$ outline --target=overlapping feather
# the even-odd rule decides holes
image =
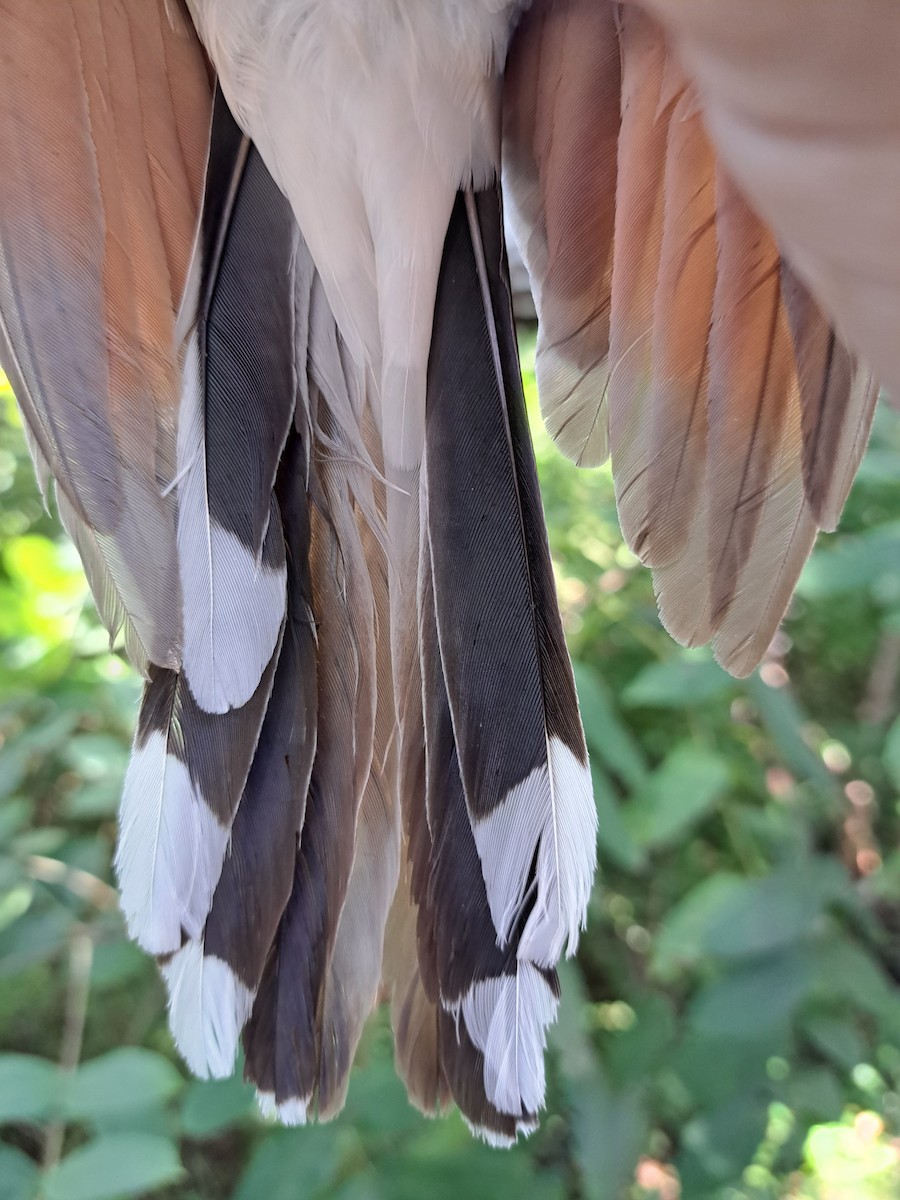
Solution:
[[[572,442],[572,432],[601,426],[608,408],[610,448],[622,529],[630,546],[653,570],[661,617],[671,634],[688,645],[712,641],[718,659],[731,671],[744,675],[760,660],[780,620],[819,527],[834,527],[868,437],[876,390],[834,332],[761,222],[718,163],[703,125],[701,102],[658,25],[636,5],[595,4],[588,13],[576,1],[532,6],[510,51],[507,184],[532,231],[560,229],[556,256],[564,262],[593,255],[615,190],[615,229],[600,242],[612,264],[597,310],[609,311],[609,366],[575,394],[539,377],[545,420],[562,448],[580,462],[586,461],[583,440]],[[581,93],[606,96],[607,124],[597,124],[594,153],[605,169],[562,226],[550,181],[536,187],[541,167],[587,133],[548,118]],[[580,337],[581,326],[575,314],[565,319],[566,290],[551,276],[544,251],[534,256],[543,338]],[[576,54],[568,55],[564,82],[559,67],[561,50],[592,21],[604,51],[588,68]],[[611,128],[609,95],[621,88],[621,125]],[[523,145],[534,153],[531,177],[521,166]]]
[[[0,11],[3,34],[0,58],[5,85],[0,103],[0,149],[5,165],[0,196],[0,356],[16,391],[40,481],[55,477],[67,526],[82,551],[103,618],[114,635],[124,620],[136,663],[178,668],[182,641],[181,598],[175,543],[173,480],[180,371],[174,330],[195,234],[208,139],[211,90],[200,47],[179,5],[169,12],[162,0],[140,5],[73,4],[48,6],[5,0]]]

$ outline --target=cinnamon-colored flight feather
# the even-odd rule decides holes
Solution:
[[[701,89],[707,123],[722,159],[755,208],[774,230],[786,255],[846,340],[894,395],[900,395],[900,178],[900,8],[893,0],[732,0],[640,0],[665,26],[672,44]]]
[[[15,386],[42,478],[53,474],[66,497],[69,528],[91,560],[89,573],[105,616],[118,608],[107,600],[116,594],[135,629],[130,641],[135,657],[177,667],[180,653],[180,599],[174,545],[174,498],[165,492],[173,477],[180,374],[174,330],[188,272],[200,204],[208,139],[211,90],[202,50],[181,8],[161,0],[126,6],[95,2],[37,6],[22,0],[2,0],[0,18],[4,32],[0,54],[4,84],[0,98],[0,152],[5,166],[0,194],[0,349]]]
[[[620,15],[620,36],[622,52],[622,120],[618,153],[614,262],[613,266],[609,396],[610,445],[620,519],[626,540],[639,556],[643,554],[648,531],[648,435],[650,415],[654,310],[664,228],[666,152],[671,105],[678,98],[667,96],[667,49],[660,29],[638,9],[624,9]]]
[[[594,384],[594,412],[609,407],[609,437],[620,518],[627,542],[653,572],[662,621],[673,635],[687,645],[713,641],[717,657],[735,673],[747,673],[761,657],[783,613],[818,527],[834,527],[867,439],[875,392],[780,252],[773,236],[723,170],[705,129],[702,96],[676,58],[663,28],[639,5],[594,5],[595,28],[615,18],[621,54],[621,119],[614,172],[584,176],[587,186],[608,189],[588,204],[580,193],[567,207],[557,199],[572,172],[558,151],[561,97],[590,94],[577,76],[588,69],[563,37],[582,5],[534,5],[514,45],[507,94],[505,175],[529,238],[542,324],[539,347],[550,343],[566,292],[551,264],[567,264],[584,296],[582,266],[595,271],[598,296],[607,284],[609,241],[593,227],[599,257],[578,259],[587,224],[552,219],[550,214],[601,213],[615,200],[608,377]],[[549,430],[570,454],[565,411],[538,369],[538,382]],[[609,124],[596,124],[598,159],[608,162]],[[605,55],[599,54],[592,80],[611,83]],[[568,54],[564,87],[554,70],[563,48]],[[529,93],[526,72],[540,81]],[[582,142],[567,143],[588,158]]]
[[[562,449],[580,465],[599,465],[608,454],[605,382],[608,370],[610,303],[620,91],[619,48],[613,6],[593,0],[564,0],[551,4],[536,4],[524,15],[510,47],[504,82],[504,177],[515,231],[533,282],[540,323],[536,362],[542,412],[549,431]]]
[[[878,390],[872,378],[840,340],[833,327],[790,265],[782,260],[782,293],[794,344],[800,390],[804,485],[814,515],[821,528],[831,531],[837,527],[842,509],[866,446]]]
[[[781,298],[779,253],[771,235],[726,176],[720,173],[717,182],[718,275],[713,305],[710,344],[708,495],[710,514],[709,568],[711,575],[712,623],[717,629],[734,595],[740,570],[749,557],[764,508],[775,490],[803,483],[773,476],[773,467],[783,439],[795,433],[787,415],[800,407],[792,340]]]
[[[653,314],[652,373],[649,401],[650,427],[647,432],[648,485],[644,493],[648,507],[642,558],[650,566],[671,562],[683,550],[706,478],[707,421],[706,400],[709,378],[709,332],[717,264],[714,157],[700,119],[693,88],[684,89],[671,114],[666,155],[664,213],[658,280]]]

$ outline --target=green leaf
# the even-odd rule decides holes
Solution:
[[[882,754],[883,764],[896,788],[900,789],[900,716],[892,725],[886,735]]]
[[[341,1129],[338,1124],[291,1130],[277,1130],[264,1139],[258,1147],[231,1200],[303,1200],[323,1194],[324,1185],[335,1178],[340,1159]]]
[[[100,990],[121,985],[125,982],[147,975],[152,968],[152,962],[135,944],[120,937],[117,940],[99,943],[94,952],[91,974],[91,988]]]
[[[646,849],[660,848],[675,842],[712,809],[729,784],[728,762],[719,755],[697,747],[687,741],[675,747],[623,811],[624,824],[637,844]]]
[[[45,1200],[117,1200],[121,1197],[136,1196],[180,1181],[186,1173],[180,1161],[176,1145],[166,1138],[148,1134],[125,1133],[104,1135],[73,1151],[45,1179],[43,1189]]]
[[[20,1151],[9,1146],[0,1145],[0,1200],[31,1200],[36,1196],[39,1180],[39,1171],[35,1162]]]
[[[900,523],[896,522],[879,526],[865,533],[854,536],[845,535],[818,547],[806,565],[797,586],[797,593],[805,598],[820,599],[842,595],[873,584],[884,576],[898,573],[900,558]]]
[[[789,862],[765,877],[745,881],[730,888],[728,897],[721,897],[716,911],[711,914],[700,942],[701,952],[720,959],[740,958],[768,953],[812,936],[820,926],[823,912],[828,905],[841,901],[852,904],[853,894],[850,882],[841,864],[833,859],[815,858],[799,862]]]
[[[667,913],[654,940],[651,961],[653,975],[662,980],[672,980],[685,970],[695,966],[703,957],[709,928],[716,922],[720,909],[729,904],[733,897],[742,892],[745,884],[741,877],[727,872],[719,872],[700,882]]]
[[[670,999],[658,993],[647,992],[638,996],[631,1004],[635,1019],[629,1028],[614,1032],[606,1032],[600,1039],[603,1060],[613,1083],[617,1085],[641,1082],[647,1079],[674,1038],[676,1023],[674,1007]]]
[[[115,1050],[81,1065],[72,1078],[67,1095],[67,1110],[74,1119],[89,1121],[102,1121],[109,1117],[117,1117],[124,1112],[138,1112],[163,1105],[183,1087],[184,1081],[171,1062],[159,1054],[138,1047],[128,1047]]]
[[[704,1034],[750,1039],[759,1034],[787,1026],[795,1009],[806,993],[815,986],[817,950],[793,949],[742,965],[703,986],[696,995],[688,1010],[688,1025]]]
[[[56,906],[40,916],[29,914],[0,932],[0,978],[13,975],[34,964],[53,957],[65,947],[74,918],[70,910],[61,906]]]
[[[587,744],[593,758],[599,759],[610,772],[630,787],[637,787],[646,776],[648,769],[642,750],[616,712],[611,692],[596,671],[585,664],[576,662],[573,667]]]
[[[834,1120],[841,1116],[844,1106],[844,1097],[840,1081],[833,1071],[825,1066],[804,1068],[792,1075],[787,1082],[786,1095],[787,1102],[792,1111],[801,1114],[804,1118],[818,1122]]]
[[[632,1177],[645,1140],[647,1125],[643,1083],[617,1088],[613,1086],[584,1027],[587,995],[583,978],[571,961],[559,963],[561,994],[559,1017],[549,1034],[562,1068],[562,1090],[569,1108],[568,1124],[571,1131],[574,1157],[582,1178],[582,1188],[588,1200],[618,1200],[625,1183]]]
[[[569,1119],[575,1161],[579,1169],[583,1193],[587,1200],[619,1200],[626,1185],[633,1178],[647,1135],[647,1119],[644,1107],[644,1089],[639,1083],[622,1089],[613,1089],[602,1071],[598,1067],[585,1077],[569,1082],[565,1089],[571,1110]]]
[[[646,855],[633,839],[624,822],[620,803],[611,783],[596,764],[591,763],[591,773],[594,796],[598,819],[598,843],[603,861],[613,861],[626,870],[634,872],[640,871],[646,864]]]
[[[819,1013],[806,1016],[801,1025],[803,1032],[812,1044],[834,1063],[845,1069],[850,1069],[859,1063],[865,1061],[867,1053],[867,1044],[853,1021],[848,1018]]]
[[[216,1136],[224,1130],[245,1120],[256,1108],[253,1088],[243,1082],[239,1076],[235,1075],[230,1078],[222,1080],[195,1081],[188,1089],[181,1110],[181,1129],[184,1135],[191,1138],[200,1139]]]
[[[47,1117],[56,1107],[60,1084],[60,1076],[56,1064],[40,1057],[14,1054],[0,1055],[0,1124],[12,1122],[37,1122]]]
[[[817,994],[827,1001],[839,999],[876,1018],[882,1023],[882,1036],[900,1041],[900,992],[877,960],[857,942],[845,937],[836,936],[824,939],[812,950],[810,955]]]
[[[773,742],[788,766],[799,777],[814,780],[832,792],[836,784],[820,756],[803,739],[803,727],[807,720],[794,697],[787,688],[773,688],[764,683],[757,673],[743,681],[748,695],[754,702]]]
[[[320,1194],[323,1200],[437,1200],[459,1200],[470,1197],[489,1197],[493,1200],[520,1200],[524,1195],[530,1200],[563,1200],[563,1185],[555,1173],[534,1170],[529,1144],[523,1143],[501,1154],[473,1141],[458,1118],[425,1124],[419,1117],[419,1135],[404,1145],[401,1150],[382,1154],[351,1178],[346,1185]]]
[[[768,1104],[765,1095],[749,1093],[696,1117],[685,1126],[682,1135],[683,1148],[676,1161],[685,1197],[702,1196],[710,1186],[739,1178],[742,1171],[752,1160],[766,1130],[768,1115]]]
[[[707,651],[685,652],[664,662],[654,663],[643,669],[624,691],[622,701],[627,707],[640,707],[680,709],[698,706],[721,698],[734,690],[737,685],[734,679],[709,657]]]

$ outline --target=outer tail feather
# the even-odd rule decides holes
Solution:
[[[278,646],[247,705],[223,714],[207,714],[195,703],[182,675],[160,668],[153,669],[145,689],[132,758],[125,781],[120,816],[120,833],[115,863],[121,894],[121,903],[131,936],[145,949],[160,956],[178,951],[184,937],[197,938],[203,929],[227,851],[231,826],[247,779],[272,686]]]
[[[251,1011],[267,956],[292,887],[297,846],[303,824],[316,741],[316,640],[309,569],[309,517],[304,468],[307,452],[299,434],[291,434],[281,463],[277,491],[287,547],[287,616],[283,641],[271,693],[257,748],[231,832],[230,844],[201,939],[186,943],[162,969],[170,989],[170,1021],[179,1047],[195,1074],[221,1076],[231,1073],[241,1031]]]
[[[285,614],[285,567],[283,542],[274,534],[272,494],[277,468],[296,403],[295,365],[294,282],[287,268],[296,258],[297,228],[289,205],[234,121],[219,92],[216,99],[203,220],[194,283],[198,307],[196,331],[188,338],[178,442],[178,548],[185,595],[183,668],[198,702],[209,711],[221,712],[245,702],[271,653]],[[235,456],[236,444],[246,451]]]

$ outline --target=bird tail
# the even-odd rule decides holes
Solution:
[[[0,273],[0,353],[13,367],[43,484],[53,475],[104,615],[147,675],[123,803],[116,866],[129,933],[161,962],[175,1043],[197,1075],[229,1075],[243,1037],[247,1073],[267,1107],[288,1123],[332,1116],[342,1104],[355,1047],[384,977],[394,990],[399,1062],[415,1102],[430,1110],[455,1098],[470,1124],[493,1143],[532,1129],[544,1096],[543,1045],[557,1006],[556,959],[578,942],[595,866],[595,815],[572,675],[563,640],[522,397],[496,189],[456,196],[443,250],[426,387],[404,393],[398,412],[422,400],[399,454],[384,453],[384,394],[397,372],[360,365],[348,351],[290,206],[218,92],[213,101],[204,59],[190,29],[168,25],[165,0],[122,10],[123,56],[107,55],[107,29],[92,5],[64,5],[71,36],[18,20],[11,31],[33,65],[38,28],[79,102],[51,107],[26,87],[3,130],[29,132],[65,118],[59,156],[31,153],[47,139],[19,137],[11,185],[0,190],[3,269]],[[60,204],[70,190],[83,220],[74,241]],[[108,114],[129,111],[126,139]],[[79,302],[49,303],[48,286]],[[384,935],[403,865],[386,954]],[[36,218],[21,196],[41,199]]]
[[[418,534],[416,589],[405,571],[406,634],[398,670],[401,764],[410,902],[416,909],[418,972],[397,970],[393,982],[397,1061],[415,1099],[435,1108],[449,1091],[474,1129],[492,1143],[507,1143],[533,1128],[543,1100],[546,1029],[555,1018],[558,990],[554,967],[562,951],[575,952],[595,869],[596,816],[572,673],[562,632],[525,414],[503,242],[499,189],[479,193],[460,193],[452,211],[438,287],[427,389],[425,454],[418,480],[418,512],[406,512],[406,546]]]

